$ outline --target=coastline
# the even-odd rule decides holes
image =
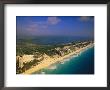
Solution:
[[[77,55],[78,55],[89,48],[93,47],[95,45],[91,44],[85,47],[81,48],[80,48],[77,50],[68,54],[69,55],[62,56],[60,57],[56,56],[53,58],[52,58],[47,55],[45,55],[46,59],[45,58],[42,62],[28,70],[23,73],[20,74],[31,74],[40,70],[44,68],[46,68],[55,63],[59,61],[61,62],[65,60],[66,59],[71,58],[69,57],[73,57]]]

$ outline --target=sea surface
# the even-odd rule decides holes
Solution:
[[[90,48],[84,51],[77,56],[66,59],[62,62],[58,62],[46,68],[39,71],[40,72],[35,72],[32,74],[94,74],[94,47]]]
[[[58,62],[52,65],[47,68],[43,69],[38,72],[34,72],[34,74],[42,74],[40,73],[45,74],[43,73],[48,74],[94,74],[94,47],[90,48],[86,50],[80,54],[78,56],[69,58],[64,60],[64,62]],[[27,38],[29,37],[22,38],[18,38],[17,36],[17,42],[22,42],[26,41],[26,42],[28,41],[35,44],[44,45],[48,45],[63,44],[70,43],[76,41],[81,41],[90,40],[94,40],[91,38],[85,37],[81,37],[65,36],[39,36],[35,37]]]

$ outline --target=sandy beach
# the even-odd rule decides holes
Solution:
[[[65,60],[65,59],[75,55],[77,55],[81,53],[83,51],[94,46],[93,44],[89,44],[89,45],[82,48],[80,48],[77,50],[68,54],[69,55],[62,56],[58,56],[60,57],[56,56],[52,57],[54,58],[47,56],[49,55],[44,54],[46,55],[44,55],[45,59],[37,65],[33,67],[28,70],[27,70],[23,73],[20,74],[31,74],[44,68],[46,68],[55,63],[59,61],[61,61]]]

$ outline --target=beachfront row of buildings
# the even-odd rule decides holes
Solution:
[[[46,53],[42,54],[39,52],[35,52],[35,54],[33,55],[26,55],[16,56],[16,60],[17,64],[16,62],[17,70],[16,68],[17,72],[17,73],[21,73],[35,65],[39,64],[39,63],[45,59],[47,58],[45,56],[51,57],[55,55],[58,55],[60,57],[64,56],[79,49],[80,48],[86,47],[88,45],[93,44],[93,41],[87,41],[85,42],[77,42],[73,44],[71,43],[72,44],[68,43],[70,44],[66,44],[62,47],[56,47],[53,49],[49,50],[52,54],[52,56],[51,56],[44,54]]]

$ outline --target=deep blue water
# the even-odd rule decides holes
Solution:
[[[59,62],[50,66],[51,67],[57,67],[53,69],[46,68],[48,69],[43,69],[36,73],[40,73],[43,72],[47,74],[94,74],[94,47],[93,47],[91,48],[90,48],[86,50],[76,57],[71,57],[71,59],[67,61],[66,61],[62,64],[63,63]]]
[[[26,38],[22,39],[18,38],[17,41],[18,42],[24,42],[24,39],[26,42],[26,39],[29,40],[27,39],[31,40],[31,43],[38,44],[42,45],[40,44],[47,45],[60,44],[70,43],[74,41],[79,41],[90,40],[94,40],[92,38],[88,37],[80,37],[66,36],[38,36],[36,37]]]

